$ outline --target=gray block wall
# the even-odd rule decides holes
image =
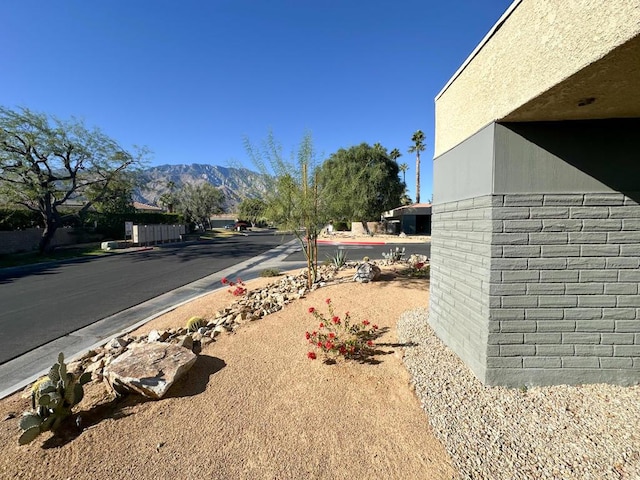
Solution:
[[[625,121],[565,122],[546,124],[490,125],[434,162],[434,193],[431,270],[430,323],[437,335],[465,361],[480,380],[488,384],[514,386],[606,382],[626,385],[640,382],[640,191],[640,163],[630,160],[639,143],[630,132],[637,131],[638,119]]]
[[[633,198],[620,194],[523,194],[491,195],[434,206],[433,221],[430,323],[440,338],[462,358],[483,382],[511,386],[566,383],[571,384],[602,382],[628,384],[640,382],[640,206]]]

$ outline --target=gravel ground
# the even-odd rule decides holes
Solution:
[[[533,387],[525,390],[483,386],[459,358],[441,342],[427,324],[428,310],[421,308],[403,313],[398,323],[398,338],[401,343],[411,342],[416,345],[404,349],[404,362],[411,376],[415,391],[438,437],[443,443],[463,479],[598,479],[640,479],[640,386],[622,387],[603,384],[576,386]]]

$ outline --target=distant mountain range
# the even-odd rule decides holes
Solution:
[[[143,187],[134,193],[134,200],[146,204],[160,206],[159,200],[162,194],[169,192],[171,181],[178,190],[184,184],[194,184],[207,182],[222,190],[225,196],[225,211],[234,212],[237,206],[246,197],[261,197],[267,190],[267,183],[264,175],[244,168],[231,168],[212,165],[198,164],[184,165],[162,165],[145,169],[142,173],[142,183]]]

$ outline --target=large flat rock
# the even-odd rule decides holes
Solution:
[[[158,342],[149,343],[137,345],[121,355],[104,369],[104,378],[117,394],[123,394],[129,392],[137,393],[151,399],[159,399],[163,397],[171,386],[192,367],[198,357],[189,350],[178,345]]]

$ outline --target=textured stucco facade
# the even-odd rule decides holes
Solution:
[[[512,386],[604,382],[632,384],[640,381],[640,136],[640,3],[617,0],[606,2],[579,0],[568,2],[517,0],[436,99],[436,148],[432,226],[431,291],[429,323],[440,338],[459,355],[485,384]]]
[[[516,0],[511,8],[436,98],[436,120],[435,157],[439,156],[493,121],[504,119],[512,121],[631,117],[636,116],[632,104],[640,99],[640,57],[637,49],[622,46],[640,34],[640,2],[625,0]],[[596,97],[596,102],[580,106],[581,101]],[[615,95],[604,95],[611,89],[619,90]]]

